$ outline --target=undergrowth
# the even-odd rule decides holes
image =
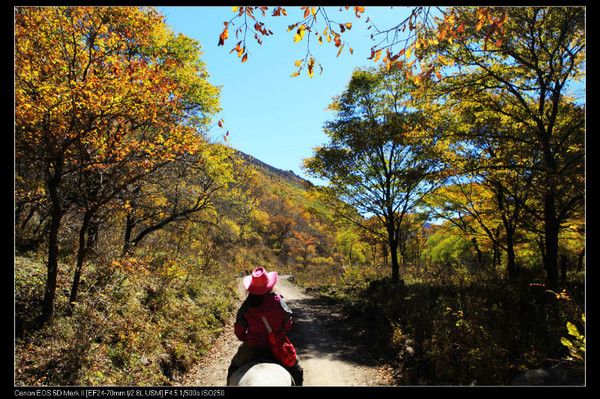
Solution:
[[[15,271],[15,289],[17,336],[15,369],[17,385],[168,385],[181,376],[205,353],[232,313],[236,296],[233,282],[222,276],[194,272],[168,262],[146,259],[131,259],[111,267],[97,268],[90,264],[77,302],[72,310],[68,302],[70,283],[67,273],[59,274],[54,319],[39,330],[35,328],[38,305],[43,295],[46,271],[42,259],[17,255]]]
[[[511,285],[502,279],[477,276],[445,279],[404,277],[405,284],[394,284],[387,278],[358,278],[341,284],[342,278],[338,277],[338,284],[324,284],[323,274],[318,280],[307,273],[298,275],[296,281],[314,294],[342,305],[348,326],[348,339],[370,346],[381,353],[393,354],[395,384],[401,385],[508,385],[518,374],[531,369],[559,366],[568,370],[576,383],[583,383],[584,368],[582,360],[570,358],[568,347],[560,341],[567,337],[572,339],[567,330],[567,323],[571,323],[581,331],[585,331],[581,316],[584,312],[584,295],[582,281],[571,283],[561,292],[553,292],[530,276],[523,278],[518,285]],[[578,281],[574,274],[572,281]]]

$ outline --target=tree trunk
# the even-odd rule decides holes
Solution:
[[[400,281],[399,272],[398,251],[396,245],[395,247],[391,242],[390,247],[391,262],[392,272],[392,282],[397,283]]]
[[[92,216],[90,212],[86,211],[84,215],[81,227],[79,231],[79,241],[76,266],[71,289],[69,303],[73,306],[76,301],[82,270],[83,265],[88,247],[86,241],[86,236],[90,224],[91,216]]]
[[[88,230],[87,231],[87,245],[88,251],[96,247],[98,241],[98,237],[100,221],[98,219],[92,218],[90,221]]]
[[[388,248],[389,244],[386,244],[384,241],[382,244],[382,252],[384,260],[384,266],[387,268],[389,264],[389,253]]]
[[[49,195],[51,201],[50,220],[50,225],[48,241],[48,250],[47,277],[44,297],[42,304],[42,312],[38,320],[38,325],[41,326],[47,322],[53,317],[58,268],[58,236],[63,215],[63,211],[59,193],[59,187],[62,178],[63,162],[62,157],[55,163],[53,175],[47,182]]]
[[[514,241],[514,231],[511,229],[507,229],[506,234],[507,256],[507,262],[506,266],[507,270],[507,274],[509,281],[513,283],[517,281],[518,277],[518,270],[516,266],[515,260]]]
[[[550,192],[546,196],[544,203],[544,224],[545,234],[544,239],[545,243],[544,266],[547,276],[549,286],[554,289],[558,288],[558,249],[559,223],[556,216],[555,205],[555,197],[554,192]]]
[[[54,309],[54,303],[56,287],[58,267],[58,236],[62,215],[62,209],[58,206],[52,206],[51,219],[48,243],[48,252],[47,277],[45,293],[42,305],[42,313],[40,319],[40,325],[44,324],[52,318]]]
[[[493,244],[493,257],[492,264],[494,268],[498,267],[500,265],[501,259],[500,253],[499,246],[495,241]]]
[[[131,237],[134,225],[134,223],[133,219],[129,213],[128,213],[126,217],[126,224],[124,238],[123,247],[121,256],[123,257],[128,254],[130,249],[131,243]]]
[[[477,258],[478,268],[481,269],[483,268],[483,254],[481,250],[475,237],[474,236],[471,240],[477,255]]]
[[[389,238],[389,246],[392,272],[391,279],[393,283],[401,283],[400,278],[400,272],[399,274],[400,266],[398,256],[398,240],[393,238],[393,236]]]

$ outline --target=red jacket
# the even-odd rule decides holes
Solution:
[[[265,294],[262,304],[255,306],[251,306],[248,297],[244,302],[238,311],[234,328],[234,332],[238,339],[252,347],[268,347],[268,332],[260,316],[265,316],[273,331],[282,338],[290,329],[292,324],[292,313],[283,299],[283,297],[274,293]]]

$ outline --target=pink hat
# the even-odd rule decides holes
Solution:
[[[253,294],[258,295],[262,295],[267,293],[271,291],[277,280],[278,272],[268,272],[262,267],[257,267],[252,273],[252,275],[247,276],[243,278],[243,283],[247,291]]]

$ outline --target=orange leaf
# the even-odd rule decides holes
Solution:
[[[312,78],[314,73],[313,68],[314,70],[314,58],[311,57],[308,62],[308,74],[310,78]]]
[[[224,42],[228,37],[228,30],[229,29],[225,28],[219,37],[219,41],[218,45],[220,46],[224,44]]]
[[[375,55],[374,62],[377,62],[381,56],[382,50],[380,49],[375,52]]]
[[[349,31],[352,27],[352,23],[348,22],[346,24],[345,22],[345,26]]]
[[[241,62],[243,63],[247,61],[248,57],[248,55],[246,52],[242,58]]]
[[[341,46],[341,43],[340,36],[336,34],[334,38],[335,46],[337,47]]]

